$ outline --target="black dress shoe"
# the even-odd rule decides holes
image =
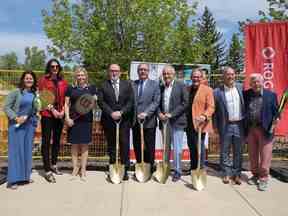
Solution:
[[[123,181],[128,181],[129,180],[129,176],[127,172],[126,171],[123,177]]]
[[[51,169],[52,172],[57,175],[63,175],[63,173],[59,171],[60,170],[56,167],[58,166],[52,166]]]
[[[156,171],[156,167],[153,163],[153,166],[152,164],[150,165],[151,169],[151,171],[150,169],[151,173],[154,173]]]
[[[175,182],[179,181],[181,178],[181,174],[177,172],[175,172],[172,178],[172,181]]]

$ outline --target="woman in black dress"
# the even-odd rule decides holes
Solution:
[[[92,133],[93,113],[91,109],[88,113],[81,115],[79,112],[79,98],[84,95],[88,95],[96,97],[96,87],[88,84],[88,73],[84,68],[78,67],[74,73],[74,84],[68,87],[66,92],[65,103],[65,119],[68,126],[68,142],[72,145],[71,149],[72,157],[73,169],[72,173],[73,179],[77,177],[78,174],[80,174],[81,180],[86,181],[86,169],[88,154],[88,145],[92,140]],[[79,152],[81,155],[81,162],[79,167],[78,165],[78,158]]]

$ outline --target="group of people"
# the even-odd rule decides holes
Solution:
[[[155,171],[155,149],[156,129],[158,125],[162,129],[162,122],[168,122],[170,150],[173,149],[173,170],[172,181],[176,182],[181,178],[182,172],[181,164],[183,139],[186,132],[188,145],[190,152],[191,172],[196,169],[199,160],[201,168],[205,168],[205,136],[214,130],[218,132],[220,137],[220,163],[223,184],[231,182],[241,185],[242,153],[242,146],[247,140],[252,176],[247,183],[258,185],[259,190],[267,190],[269,170],[272,156],[273,130],[279,116],[277,111],[278,107],[276,94],[263,88],[263,76],[257,73],[250,75],[250,90],[243,91],[241,84],[235,82],[235,70],[230,67],[223,67],[223,84],[214,90],[208,86],[204,71],[200,68],[194,69],[191,75],[192,85],[188,87],[181,81],[177,80],[175,70],[171,65],[167,65],[163,68],[161,82],[149,79],[149,65],[144,63],[137,66],[138,79],[134,81],[120,79],[121,71],[120,66],[116,64],[109,65],[107,72],[107,78],[98,89],[88,81],[88,75],[85,69],[80,67],[75,70],[73,85],[68,85],[62,74],[62,68],[58,60],[52,58],[47,64],[45,74],[37,81],[35,75],[32,71],[25,71],[20,80],[19,87],[8,95],[5,103],[4,110],[9,119],[8,140],[8,174],[7,179],[9,188],[16,189],[19,183],[31,183],[32,151],[34,132],[37,125],[37,107],[33,102],[37,96],[37,91],[50,90],[55,96],[55,102],[40,110],[42,135],[42,155],[45,173],[44,177],[48,182],[56,183],[55,175],[62,175],[57,166],[57,160],[62,130],[64,122],[68,125],[68,142],[72,144],[72,161],[73,167],[72,178],[77,178],[80,174],[81,180],[86,181],[86,169],[88,153],[88,145],[91,141],[93,115],[92,111],[74,118],[70,115],[75,111],[75,105],[79,97],[84,94],[89,94],[97,97],[97,102],[102,111],[101,120],[108,146],[109,164],[114,164],[118,158],[116,158],[116,122],[120,122],[119,136],[120,156],[120,161],[125,167],[123,180],[129,180],[128,172],[130,164],[129,154],[130,142],[130,128],[133,135],[133,146],[137,163],[141,162],[141,146],[140,121],[144,121],[144,162],[150,164],[151,172]],[[199,129],[201,133],[201,154],[199,159],[197,145]],[[229,158],[231,146],[233,151],[233,159]],[[78,162],[78,156],[80,152],[80,166]],[[50,143],[52,148],[50,157]]]

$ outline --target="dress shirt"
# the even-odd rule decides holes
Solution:
[[[241,109],[241,102],[239,94],[237,88],[234,86],[230,88],[224,85],[225,97],[227,103],[227,107],[228,113],[229,121],[238,121],[242,120],[243,117]]]
[[[164,96],[164,110],[165,112],[169,112],[169,103],[172,90],[174,82],[174,79],[170,84],[168,87],[165,83]]]

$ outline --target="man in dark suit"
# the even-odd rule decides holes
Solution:
[[[187,122],[185,111],[188,104],[188,97],[186,88],[184,83],[175,80],[175,70],[172,66],[168,65],[164,67],[164,68],[162,73],[164,84],[161,88],[161,96],[158,116],[161,121],[169,120],[170,138],[171,144],[173,148],[174,155],[173,156],[174,175],[173,176],[172,181],[177,182],[181,177],[181,170],[182,148],[184,132],[184,128],[186,128]]]
[[[232,181],[236,184],[240,185],[241,184],[242,156],[242,147],[244,143],[244,118],[245,108],[243,96],[243,92],[242,85],[238,83],[235,83],[235,77],[236,75],[234,69],[230,67],[225,67],[222,69],[223,77],[223,85],[222,85],[214,90],[215,106],[215,112],[213,117],[215,130],[218,131],[220,139],[220,167],[222,172],[223,178],[222,180],[224,184],[228,184],[230,181],[230,177],[232,177]],[[230,159],[230,151],[231,145],[233,150],[233,160]]]
[[[270,129],[275,127],[276,121],[275,121],[278,116],[278,108],[277,97],[275,93],[269,90],[263,88],[264,80],[262,75],[258,73],[255,73],[250,75],[250,89],[244,92],[244,98],[246,110],[245,123],[246,121],[246,130],[249,154],[250,166],[253,176],[248,180],[248,184],[253,185],[258,185],[258,190],[263,191],[267,190],[269,173],[271,162],[272,157],[273,133]]]
[[[154,162],[155,154],[155,141],[157,122],[157,111],[160,101],[160,90],[159,83],[156,81],[148,79],[149,73],[149,64],[139,64],[137,70],[139,79],[134,82],[135,106],[135,123],[133,129],[133,144],[134,150],[136,157],[137,163],[141,163],[141,147],[140,130],[140,126],[137,119],[144,120],[144,140],[145,144],[144,151],[144,161],[151,164],[151,171],[153,171]]]
[[[104,81],[99,91],[98,100],[99,107],[102,109],[102,113],[101,120],[106,138],[107,140],[109,157],[110,157],[109,163],[114,164],[116,160],[116,129],[115,121],[119,121],[121,118],[120,129],[120,152],[121,164],[125,164],[125,172],[123,180],[128,180],[128,176],[127,172],[129,168],[130,161],[129,160],[129,145],[130,129],[132,125],[133,114],[134,98],[133,88],[130,82],[125,80],[120,80],[120,66],[116,64],[110,64],[108,71],[108,80]]]

